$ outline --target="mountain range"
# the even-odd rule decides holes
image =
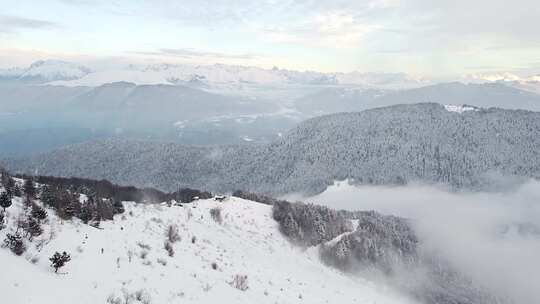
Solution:
[[[494,107],[540,111],[540,95],[505,83],[464,84],[459,82],[434,84],[425,86],[425,82],[402,86],[414,88],[397,90],[388,89],[409,76],[386,74],[382,75],[354,73],[339,76],[313,72],[299,72],[276,69],[269,70],[227,65],[202,66],[156,65],[143,67],[129,66],[118,76],[107,80],[122,80],[109,83],[97,82],[89,86],[77,86],[75,82],[104,74],[111,75],[109,70],[92,69],[76,64],[58,61],[39,61],[26,68],[0,71],[0,106],[0,157],[23,156],[46,152],[65,146],[92,140],[116,138],[174,142],[186,145],[261,144],[273,142],[303,120],[320,115],[356,111],[398,104],[428,102],[452,105],[471,105],[485,108]],[[160,75],[159,79],[177,79],[174,81],[139,81],[133,77],[144,79],[149,75]],[[22,139],[33,139],[31,143]]]
[[[266,69],[256,67],[219,64],[210,65],[162,64],[139,65],[133,64],[120,65],[104,68],[90,68],[80,64],[56,60],[40,60],[24,68],[18,67],[0,70],[0,81],[36,83],[69,86],[98,86],[109,83],[125,81],[141,85],[163,84],[176,85],[210,86],[231,85],[235,86],[250,85],[349,85],[373,86],[391,89],[417,87],[428,83],[424,80],[415,78],[409,75],[401,73],[362,73],[358,72],[344,73],[326,73],[310,71],[297,71],[276,68]]]
[[[257,67],[220,64],[207,65],[173,64],[164,63],[156,64],[117,64],[113,65],[93,64],[89,67],[84,64],[51,59],[37,61],[26,67],[13,67],[6,69],[0,69],[0,84],[46,84],[66,86],[90,86],[94,87],[115,82],[129,82],[139,85],[153,85],[158,84],[183,85],[236,93],[250,94],[266,86],[273,88],[287,86],[346,86],[367,89],[387,89],[396,90],[416,88],[444,82],[440,80],[431,80],[402,73],[348,72],[327,73],[312,71],[298,71],[277,68],[267,69]],[[507,73],[487,73],[467,75],[453,79],[466,83],[498,83],[524,90],[539,93],[540,89],[540,75],[534,75],[525,77]]]
[[[45,83],[53,81],[72,81],[82,78],[94,72],[91,69],[79,64],[57,60],[41,60],[33,63],[27,67],[15,67],[7,69],[0,69],[0,82],[42,83]]]

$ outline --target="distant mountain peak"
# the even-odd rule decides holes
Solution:
[[[427,84],[425,80],[403,73],[375,73],[371,72],[327,73],[312,71],[297,71],[275,67],[268,69],[252,66],[229,65],[221,63],[206,65],[195,65],[162,63],[147,65],[130,64],[95,70],[76,63],[58,60],[40,60],[33,63],[28,67],[0,71],[0,77],[15,77],[21,80],[31,79],[41,83],[70,86],[97,86],[107,83],[124,81],[138,84],[188,84],[195,79],[199,85],[200,81],[211,87],[228,86],[265,85],[350,85],[398,89],[417,87]]]
[[[43,60],[35,61],[26,68],[14,68],[7,70],[0,71],[0,77],[16,79],[25,82],[32,82],[45,83],[55,81],[70,81],[79,79],[93,72],[93,70],[85,66],[70,62],[50,59],[51,60]]]

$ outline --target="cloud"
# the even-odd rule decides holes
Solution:
[[[166,55],[170,55],[184,57],[209,57],[216,58],[237,59],[253,59],[260,56],[253,54],[231,54],[215,52],[204,51],[188,48],[186,49],[161,49],[159,53]]]
[[[14,16],[4,15],[0,15],[0,31],[6,32],[10,32],[19,30],[30,29],[41,29],[56,28],[60,26],[53,22],[43,20],[27,18]]]
[[[393,8],[398,0],[379,0],[357,1],[346,0],[326,1],[298,0],[286,1],[264,0],[259,1],[239,0],[226,0],[170,1],[164,0],[155,2],[151,5],[120,5],[118,1],[112,4],[96,0],[99,4],[94,5],[105,11],[113,8],[117,11],[128,15],[165,20],[184,26],[209,30],[227,30],[245,34],[255,39],[262,34],[267,41],[291,44],[302,44],[309,47],[333,47],[337,48],[357,46],[366,34],[378,28],[377,16],[383,16],[386,11]],[[84,4],[88,0],[82,0]]]
[[[36,39],[33,47],[45,50],[65,48],[64,53],[74,45],[81,45],[83,49],[71,50],[89,53],[98,51],[115,56],[126,50],[147,50],[149,46],[159,51],[147,53],[150,61],[158,55],[173,58],[235,58],[240,65],[243,58],[253,59],[251,52],[265,54],[269,57],[280,58],[279,66],[286,62],[288,68],[349,71],[356,68],[366,71],[405,71],[409,73],[450,78],[471,72],[466,67],[477,65],[493,66],[526,68],[529,62],[537,61],[540,48],[540,37],[536,29],[540,27],[540,7],[535,0],[522,0],[510,6],[506,0],[439,0],[342,0],[326,1],[304,0],[190,0],[180,1],[166,0],[144,1],[114,0],[58,0],[51,4],[26,0],[20,0],[22,9],[15,10],[21,17],[0,16],[0,32],[30,32],[32,28],[44,29],[56,25],[52,20],[68,27],[73,36],[52,35],[47,44],[39,37],[28,34],[25,41],[11,41],[9,47],[20,48]],[[162,49],[179,47],[171,43],[171,35],[183,37],[184,45],[196,46],[209,51],[185,49],[165,55]],[[212,49],[217,46],[233,42],[237,54],[218,54],[226,48]],[[94,26],[97,19],[100,26]]]
[[[362,41],[369,35],[371,43],[379,49],[396,49],[396,42],[399,49],[411,52],[431,52],[435,49],[447,48],[460,50],[477,45],[482,49],[501,45],[510,47],[522,45],[535,45],[540,39],[535,30],[540,26],[540,10],[535,0],[525,0],[519,5],[510,5],[504,0],[449,1],[409,0],[377,0],[361,1],[347,0],[325,1],[299,0],[285,1],[263,0],[259,1],[237,0],[200,0],[179,2],[169,1],[160,1],[151,8],[139,8],[143,13],[167,18],[188,26],[200,27],[213,29],[226,27],[237,30],[244,30],[263,35],[272,42],[303,45],[310,47],[363,47]],[[399,32],[389,33],[397,28]]]
[[[366,35],[378,29],[377,25],[364,24],[353,15],[343,11],[336,11],[319,14],[295,24],[282,26],[268,27],[262,30],[263,36],[273,42],[279,43],[298,44],[313,47],[340,48],[346,48],[359,47]]]
[[[309,18],[328,12],[340,10],[346,10],[357,15],[364,14],[368,11],[372,12],[389,6],[392,1],[384,0],[355,1],[347,0],[340,0],[329,2],[305,0],[282,1],[268,0],[255,1],[243,0],[199,0],[197,1],[186,1],[179,3],[172,1],[160,1],[158,5],[154,5],[153,13],[158,13],[169,18],[178,20],[185,23],[203,26],[213,26],[217,24],[229,24],[233,23],[240,26],[257,24],[261,25],[269,21],[281,24],[294,24],[296,20],[300,19]]]
[[[157,51],[149,52],[136,52],[137,54],[144,55],[158,56],[177,57],[185,58],[189,59],[194,58],[200,58],[223,59],[240,59],[249,60],[258,58],[263,56],[252,54],[230,54],[217,52],[213,52],[198,50],[190,48],[185,48],[173,49],[165,48]]]
[[[536,30],[540,25],[540,8],[536,0],[522,0],[510,5],[507,0],[477,0],[473,1],[459,0],[449,1],[411,0],[402,2],[400,8],[400,15],[404,16],[409,15],[417,20],[411,22],[423,28],[429,39],[437,35],[450,41],[456,38],[462,41],[475,38],[478,43],[478,38],[481,37],[491,44],[489,47],[498,47],[502,45],[506,48],[516,46],[522,48],[529,45],[538,45],[540,38]]]
[[[66,4],[73,5],[94,5],[98,4],[98,1],[94,0],[62,0],[60,1]]]
[[[513,303],[540,303],[540,294],[537,289],[540,284],[540,261],[537,256],[540,251],[540,181],[531,181],[517,188],[501,193],[452,193],[438,188],[419,185],[413,185],[405,187],[354,187],[342,183],[307,201],[328,205],[333,208],[355,210],[377,210],[383,213],[404,216],[412,219],[423,249],[430,252],[434,252],[450,261],[456,268],[470,276],[476,282],[483,285],[495,294],[511,299]]]

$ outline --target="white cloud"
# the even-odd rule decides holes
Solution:
[[[60,26],[53,22],[42,20],[9,15],[0,15],[0,32],[9,32],[22,30],[35,29],[40,29],[55,28]]]
[[[184,48],[174,49],[164,48],[157,51],[145,52],[136,52],[137,54],[144,55],[156,56],[173,57],[179,57],[189,59],[204,58],[217,60],[238,59],[250,60],[263,56],[255,54],[235,54],[216,52],[206,51],[190,48]]]
[[[161,50],[204,50],[208,53],[225,54],[264,54],[268,57],[281,58],[278,64],[287,63],[289,68],[346,71],[357,69],[375,72],[404,72],[426,76],[451,77],[480,71],[467,69],[472,66],[500,66],[500,71],[507,71],[514,67],[527,68],[529,63],[540,61],[540,36],[536,33],[540,25],[540,7],[535,0],[519,0],[509,4],[506,0],[437,0],[339,0],[329,1],[307,0],[193,0],[179,1],[167,0],[145,1],[111,0],[58,0],[45,3],[26,0],[19,0],[16,6],[9,5],[3,14],[20,17],[28,20],[12,20],[0,30],[24,32],[24,39],[9,35],[11,39],[2,43],[4,47],[12,49],[28,49],[61,53],[78,52],[94,55],[121,56],[129,52]],[[62,31],[52,28],[56,33],[46,36],[33,33],[33,29],[49,27],[55,24],[63,24]],[[259,64],[251,59],[250,64]]]
[[[358,22],[354,16],[346,12],[335,11],[316,15],[308,19],[295,24],[277,27],[270,27],[263,29],[262,34],[272,42],[297,44],[309,47],[340,48],[349,48],[360,47],[365,36],[377,29],[377,25],[363,24]]]
[[[513,303],[540,303],[540,295],[537,288],[540,284],[540,261],[537,256],[540,251],[540,181],[531,181],[526,184],[501,193],[453,193],[438,188],[419,185],[413,185],[405,187],[353,187],[345,183],[332,187],[321,195],[307,200],[336,208],[354,210],[377,210],[384,213],[404,216],[412,219],[424,250],[434,251],[446,258],[456,267],[473,278],[478,283],[484,285],[494,293],[511,299]]]

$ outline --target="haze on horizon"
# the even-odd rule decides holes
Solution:
[[[34,1],[22,0],[15,3],[2,0],[0,18],[0,68],[23,66],[40,59],[55,59],[107,65],[120,63],[155,63],[159,62],[205,64],[219,63],[320,71],[325,72],[403,72],[417,76],[435,78],[456,78],[464,75],[494,73],[510,73],[526,76],[540,73],[540,35],[536,32],[540,25],[540,7],[534,0],[519,0],[511,4],[503,0],[454,1],[398,0],[349,0],[327,1],[295,0],[282,1],[210,0],[186,1],[68,0]]]

